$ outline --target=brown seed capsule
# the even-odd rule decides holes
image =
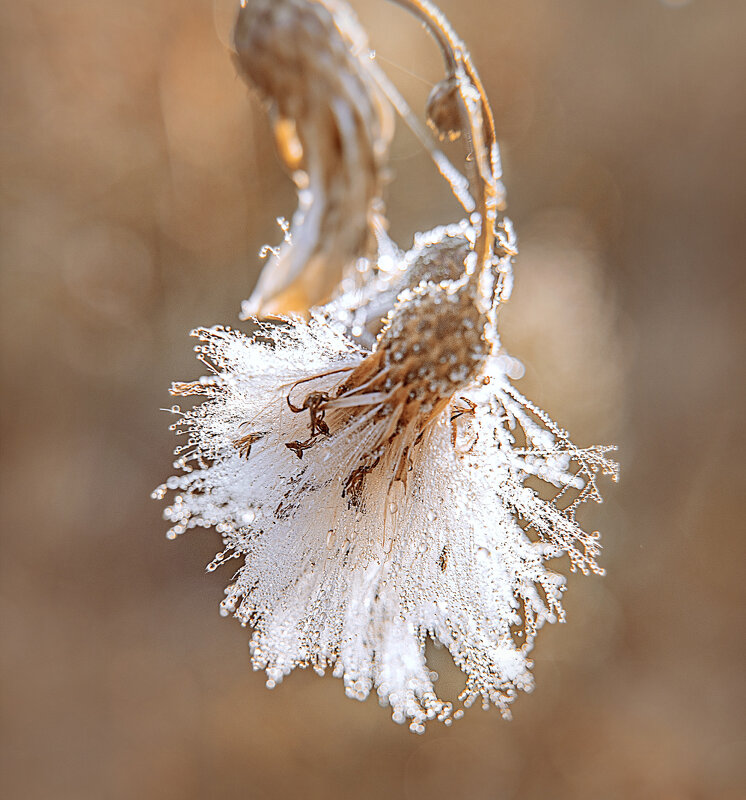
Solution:
[[[428,124],[441,141],[445,140],[454,141],[461,136],[463,125],[461,102],[458,81],[454,75],[441,81],[434,86],[428,98],[426,106],[426,115]]]

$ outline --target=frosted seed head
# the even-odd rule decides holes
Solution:
[[[424,651],[428,637],[446,647],[465,677],[461,705],[496,705],[505,718],[518,691],[532,690],[530,651],[541,625],[563,620],[563,578],[551,571],[549,560],[567,555],[573,571],[601,573],[597,533],[585,533],[575,519],[582,503],[599,500],[599,476],[617,477],[606,447],[577,448],[562,429],[512,387],[516,363],[497,349],[496,309],[508,293],[516,239],[507,220],[499,220],[494,196],[470,221],[420,234],[408,254],[390,246],[379,271],[365,268],[341,285],[338,298],[323,309],[310,309],[308,320],[293,317],[259,325],[253,337],[222,327],[196,330],[198,357],[210,373],[197,381],[174,384],[172,392],[198,403],[179,415],[175,429],[189,435],[174,476],[153,492],[156,499],[178,491],[164,514],[171,524],[170,539],[196,527],[216,527],[223,547],[207,569],[241,559],[219,611],[251,628],[252,665],[265,671],[270,689],[298,666],[332,670],[350,697],[363,700],[374,690],[396,720],[420,734],[429,720],[451,723],[464,713],[438,697]],[[256,48],[238,49],[287,90],[280,146],[288,165],[308,156],[300,112],[290,106],[318,75],[304,74],[290,81],[289,38],[273,23],[247,31],[260,39]],[[245,14],[273,15],[298,33],[328,33],[320,52],[337,57],[333,36],[345,44],[331,81],[357,86],[351,55],[368,54],[350,47],[349,29],[337,24],[341,2],[325,4],[315,23],[308,20],[323,4],[288,0],[253,0]],[[499,163],[475,73],[465,70],[460,88],[473,104],[467,111],[477,141],[474,158],[487,194],[498,195]],[[285,290],[294,280],[291,262],[304,280],[329,277],[308,254],[319,253],[328,240],[306,226],[310,215],[294,218],[276,258],[288,258],[279,274]],[[434,91],[429,114],[443,133],[455,130],[447,80]],[[316,198],[310,174],[299,182],[299,211],[311,209]],[[323,135],[317,155],[333,174],[336,163]],[[358,132],[370,133],[378,118],[365,112]],[[359,151],[380,154],[380,131]],[[493,253],[484,243],[483,216],[496,242]],[[449,31],[454,58],[465,53]],[[370,348],[352,342],[363,330]]]

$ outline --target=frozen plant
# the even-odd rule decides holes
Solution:
[[[427,117],[438,136],[466,140],[469,192],[459,192],[469,216],[463,221],[418,235],[409,251],[402,254],[378,227],[378,254],[364,261],[362,254],[339,270],[340,286],[328,304],[257,324],[251,336],[223,327],[196,330],[198,354],[208,373],[197,381],[172,384],[175,397],[203,397],[171,426],[188,439],[177,451],[179,472],[155,491],[158,498],[176,492],[166,512],[172,538],[194,527],[216,527],[224,546],[207,569],[239,561],[220,610],[252,628],[251,657],[272,687],[299,665],[342,677],[349,696],[364,700],[374,688],[395,719],[420,732],[431,718],[449,723],[463,712],[438,696],[424,654],[428,637],[446,646],[467,679],[459,701],[498,705],[505,717],[518,690],[532,688],[530,652],[542,624],[563,619],[564,576],[549,568],[550,561],[567,554],[572,570],[600,573],[598,534],[584,531],[575,519],[578,507],[588,500],[599,501],[598,476],[617,477],[617,465],[606,458],[610,447],[577,448],[562,429],[517,391],[511,381],[521,366],[502,350],[497,331],[497,311],[510,295],[516,240],[511,222],[504,217],[499,155],[490,108],[464,45],[431,3],[401,2],[420,16],[443,49],[447,75],[431,94]],[[279,0],[273,5],[284,27],[304,26],[319,3]],[[280,271],[282,291],[297,284],[324,248],[318,242],[312,258],[300,257],[291,270],[278,258],[264,269]],[[306,196],[297,227],[305,224],[303,214],[326,213],[323,175],[313,184],[323,197]],[[401,101],[372,70],[371,94],[382,87],[400,110]],[[334,26],[343,6],[324,3],[324,23]],[[237,31],[243,30],[253,5],[247,0],[239,12]],[[357,154],[374,172],[383,168],[380,161]],[[320,59],[327,57],[323,37],[317,37]],[[292,261],[295,238],[284,244]],[[339,94],[328,105],[353,101]],[[305,129],[307,120],[296,119],[295,130]],[[369,138],[370,157],[377,148],[375,137]]]

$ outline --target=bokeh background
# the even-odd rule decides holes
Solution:
[[[231,0],[26,0],[0,3],[0,203],[2,456],[0,796],[16,800],[112,798],[386,798],[725,799],[746,797],[746,707],[744,695],[744,277],[746,185],[746,4],[739,0],[492,0],[443,0],[442,6],[470,46],[494,106],[502,143],[510,207],[522,244],[514,298],[502,317],[505,344],[528,368],[520,387],[584,443],[619,443],[624,478],[584,519],[604,532],[606,578],[571,578],[567,624],[543,631],[535,652],[537,690],[515,702],[513,722],[475,708],[449,730],[433,724],[421,738],[394,724],[373,699],[361,705],[344,697],[341,681],[298,672],[272,692],[249,666],[246,631],[216,612],[228,574],[202,572],[218,545],[214,532],[196,532],[169,543],[152,488],[171,472],[168,382],[199,375],[187,331],[199,324],[233,323],[258,273],[260,245],[280,240],[274,217],[293,212],[294,193],[275,156],[263,110],[236,76],[227,49]],[[440,74],[436,50],[415,22],[384,0],[355,1],[382,64],[418,110]],[[414,231],[456,218],[457,209],[418,143],[404,132],[394,144],[388,201],[393,233],[404,244]],[[435,654],[446,688],[458,685],[442,653]]]

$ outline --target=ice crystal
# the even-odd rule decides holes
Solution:
[[[300,665],[342,677],[348,695],[362,700],[375,690],[397,719],[419,732],[434,717],[448,723],[461,713],[437,694],[424,654],[428,637],[445,645],[467,678],[460,702],[497,705],[506,716],[517,690],[532,688],[530,653],[540,626],[563,618],[564,577],[549,567],[553,560],[566,555],[573,570],[600,573],[598,535],[581,529],[574,514],[586,500],[600,501],[598,476],[617,477],[617,465],[606,457],[610,447],[577,448],[562,429],[517,391],[511,380],[520,374],[519,363],[504,352],[497,333],[497,311],[510,295],[516,240],[511,222],[501,215],[503,196],[491,112],[463,45],[428,2],[410,3],[440,37],[450,75],[430,100],[429,113],[436,129],[445,135],[464,132],[472,149],[470,189],[476,211],[460,223],[420,234],[405,254],[382,237],[378,255],[357,280],[343,279],[332,302],[301,315],[260,322],[251,336],[222,326],[196,330],[198,354],[208,373],[196,381],[172,384],[173,395],[203,399],[183,412],[172,427],[188,439],[177,451],[179,472],[154,492],[157,497],[176,492],[166,511],[172,538],[194,527],[215,527],[224,543],[208,570],[235,559],[240,561],[220,610],[252,628],[251,648],[254,667],[265,670],[271,687]]]

